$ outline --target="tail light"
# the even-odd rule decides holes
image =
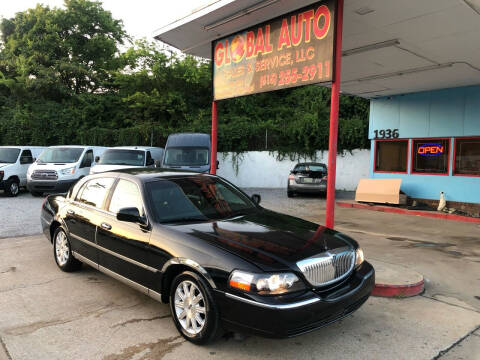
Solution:
[[[325,176],[321,178],[323,179],[321,180],[327,180],[327,176]]]

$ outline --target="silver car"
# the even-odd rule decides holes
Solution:
[[[322,163],[298,163],[293,170],[292,169],[288,178],[287,193],[288,197],[291,197],[299,193],[307,193],[326,194],[327,188],[327,166]]]

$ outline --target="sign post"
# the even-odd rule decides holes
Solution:
[[[341,79],[341,63],[342,41],[343,19],[344,0],[338,0],[337,3],[336,39],[335,44],[335,74],[331,90],[330,130],[329,133],[329,151],[328,168],[326,210],[326,227],[334,229],[335,197],[336,173],[336,163],[338,136],[339,102],[340,85]]]
[[[340,81],[343,13],[344,0],[323,0],[300,9],[243,30],[212,42],[212,78],[213,84],[211,173],[216,174],[217,140],[217,116],[216,101],[241,96],[312,84],[332,83],[328,173],[326,227],[334,228],[334,218],[336,167]]]
[[[216,174],[217,166],[217,142],[218,126],[217,109],[217,105],[216,100],[212,101],[212,117],[211,140],[211,164],[210,173],[214,175]]]

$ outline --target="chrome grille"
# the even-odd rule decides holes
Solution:
[[[297,262],[297,265],[311,285],[316,286],[324,286],[339,280],[347,276],[353,269],[355,262],[355,252],[351,249],[343,246],[342,248],[334,249]]]
[[[32,179],[39,180],[57,180],[58,178],[57,172],[54,170],[36,170],[32,173],[31,177]]]

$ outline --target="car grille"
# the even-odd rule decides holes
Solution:
[[[353,269],[355,262],[355,252],[349,248],[345,247],[330,250],[310,258],[299,261],[297,265],[301,270],[310,284],[314,286],[324,286],[345,278]]]
[[[31,177],[32,179],[39,180],[57,180],[58,178],[57,172],[54,170],[36,170],[32,173]]]

